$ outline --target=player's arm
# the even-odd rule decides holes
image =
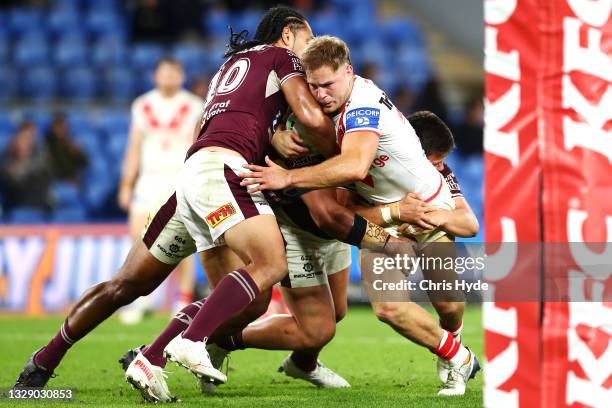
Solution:
[[[366,177],[377,150],[379,136],[377,132],[367,130],[353,131],[345,134],[342,143],[341,153],[315,166],[311,166],[290,170],[283,169],[268,158],[266,158],[267,167],[252,165],[244,165],[252,172],[240,174],[244,179],[240,184],[244,186],[258,184],[248,189],[251,193],[267,189],[276,190],[290,187],[303,188],[324,188],[338,186],[361,180]]]
[[[464,197],[460,196],[455,198],[455,210],[438,210],[427,213],[424,217],[428,222],[438,226],[450,234],[456,236],[468,238],[476,236],[479,230],[479,223],[468,202]]]
[[[344,202],[349,209],[378,225],[386,226],[403,223],[408,223],[419,226],[425,231],[435,229],[436,226],[431,224],[426,220],[425,215],[435,210],[435,208],[428,205],[420,199],[418,195],[414,193],[408,193],[402,200],[392,203],[370,206],[372,205],[364,205],[359,199],[359,195],[346,190]]]
[[[121,209],[127,210],[130,204],[135,183],[138,176],[140,161],[140,155],[142,140],[142,132],[133,125],[130,128],[127,147],[125,153],[122,170],[118,195],[118,203]]]
[[[313,144],[325,157],[329,157],[333,155],[335,151],[335,129],[332,120],[324,114],[319,105],[313,97],[303,76],[298,75],[290,78],[282,83],[281,88],[290,107],[300,123],[304,125],[308,131],[310,139]]]
[[[387,252],[393,252],[394,248],[387,244],[402,243],[410,243],[411,241],[405,239],[392,237],[380,226],[355,213],[337,202],[335,189],[324,189],[308,192],[300,197],[308,208],[311,216],[319,228],[329,235],[338,240],[361,248],[365,248]],[[407,247],[402,247],[405,251]]]

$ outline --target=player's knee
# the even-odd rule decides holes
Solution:
[[[305,334],[303,348],[306,349],[318,349],[322,348],[334,338],[336,327],[335,322],[330,319],[319,319],[306,329]]]
[[[387,303],[383,302],[376,305],[375,308],[375,314],[377,318],[381,321],[391,325],[398,326],[406,319],[406,315],[400,303]]]
[[[105,287],[104,293],[112,299],[115,304],[122,305],[126,305],[132,302],[139,297],[142,296],[148,295],[150,291],[147,291],[145,285],[140,284],[131,279],[129,279],[118,277],[116,277],[109,281]]]
[[[254,265],[254,271],[258,276],[258,281],[261,282],[260,287],[270,288],[270,287],[284,278],[288,270],[286,257],[284,251],[279,251],[279,255],[270,255],[261,260]]]
[[[437,312],[440,317],[455,317],[459,318],[463,315],[464,309],[464,302],[432,302],[433,305]]]

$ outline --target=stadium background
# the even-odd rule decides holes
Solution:
[[[181,61],[187,74],[187,88],[204,97],[208,80],[221,64],[230,25],[236,30],[247,28],[252,35],[263,9],[277,2],[199,1],[34,0],[6,2],[0,10],[0,57],[4,62],[0,71],[0,150],[4,152],[21,123],[32,122],[37,128],[36,143],[38,150],[44,147],[46,134],[56,114],[61,113],[66,116],[71,136],[89,159],[77,180],[50,180],[49,191],[40,190],[50,198],[36,205],[15,205],[11,197],[2,191],[3,240],[0,244],[0,308],[11,311],[24,311],[32,314],[62,310],[91,284],[107,279],[121,263],[131,243],[124,233],[125,214],[117,207],[117,190],[130,119],[130,104],[134,98],[152,88],[152,69],[161,56],[170,55]],[[357,72],[371,78],[390,94],[395,104],[407,114],[417,109],[433,110],[449,123],[457,135],[459,149],[447,159],[482,225],[483,219],[482,166],[482,31],[472,29],[457,37],[457,26],[443,32],[448,22],[436,20],[438,6],[419,6],[417,2],[336,1],[297,1],[292,3],[308,14],[314,32],[338,35],[348,42]],[[167,305],[175,292],[171,281],[155,293],[156,305]],[[355,286],[351,293],[354,300],[362,300],[357,262],[352,262],[351,279]],[[473,15],[454,8],[482,28],[482,4],[473,0]],[[198,267],[198,281],[205,286],[204,272]],[[481,241],[482,233],[472,240]]]
[[[610,0],[486,0],[454,1],[296,1],[308,13],[315,31],[336,34],[348,40],[359,73],[369,72],[404,110],[428,108],[445,116],[458,137],[471,110],[465,107],[481,97],[483,78],[487,81],[486,167],[480,154],[454,153],[449,160],[481,222],[480,242],[486,227],[487,239],[493,242],[608,242],[612,236],[609,196],[612,155],[610,140],[610,91],[612,80]],[[22,365],[21,357],[55,331],[60,321],[56,316],[26,321],[21,315],[61,311],[87,287],[110,276],[130,244],[125,235],[124,217],[115,206],[120,159],[125,145],[131,98],[151,87],[149,72],[156,59],[164,53],[176,56],[187,68],[190,86],[203,84],[219,63],[227,35],[227,22],[238,28],[255,26],[260,9],[251,9],[252,2],[203,2],[174,0],[175,11],[196,4],[199,9],[182,16],[192,32],[167,33],[152,44],[133,37],[134,6],[142,2],[61,0],[53,1],[5,1],[0,4],[0,150],[4,150],[19,124],[26,118],[38,125],[39,144],[55,111],[66,112],[73,136],[91,158],[80,185],[53,184],[54,209],[9,208],[3,195],[0,259],[0,309],[18,314],[1,321],[2,357],[20,355],[19,362],[7,361],[0,385],[5,387]],[[490,302],[483,305],[487,364],[485,406],[609,406],[612,381],[610,311],[603,294],[610,294],[610,278],[600,282],[568,254],[561,254],[575,266],[565,271],[583,285],[563,302]],[[316,394],[289,383],[262,389],[230,387],[213,403],[252,406],[254,395],[262,402],[373,404],[434,406],[435,382],[415,374],[431,365],[429,356],[405,345],[373,319],[370,312],[354,307],[324,356],[334,366],[351,372],[349,379],[356,384],[351,398],[338,394]],[[94,366],[100,373],[113,363],[115,350],[149,338],[166,320],[159,317],[141,328],[148,335],[139,337],[122,330],[114,320],[103,326],[69,356],[58,384],[68,385],[80,379],[69,370],[81,368],[83,356],[94,356]],[[96,389],[96,376],[88,377],[84,400],[100,403],[125,402],[119,375],[111,388]],[[481,354],[483,339],[480,308],[467,313],[468,340]],[[246,374],[237,363],[236,382],[259,383],[274,366]],[[366,371],[353,353],[363,353],[365,344],[379,344]],[[461,406],[481,406],[482,390],[473,390]],[[546,264],[537,262],[526,272],[546,276]],[[243,362],[262,365],[259,355],[246,353]],[[483,217],[482,175],[486,178],[486,212]],[[501,288],[514,271],[498,276],[497,288]],[[158,294],[158,304],[173,291],[166,286]],[[542,253],[545,262],[559,254]],[[195,391],[181,393],[198,401]],[[352,271],[353,282],[357,282],[358,272]]]

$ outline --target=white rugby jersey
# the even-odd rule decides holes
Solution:
[[[175,174],[181,169],[187,151],[193,142],[193,134],[196,123],[203,108],[203,101],[195,95],[185,90],[181,90],[171,98],[164,98],[158,90],[154,89],[138,97],[132,104],[131,127],[143,134],[140,158],[139,179],[164,178],[173,179]]]
[[[351,94],[342,112],[333,119],[336,125],[337,141],[341,145],[343,136],[349,133],[359,131],[371,131],[379,134],[379,141],[375,158],[366,178],[354,184],[355,191],[370,204],[383,204],[400,200],[409,192],[416,192],[427,202],[432,201],[442,189],[443,177],[427,159],[415,131],[404,116],[391,102],[384,92],[368,79],[356,76]]]

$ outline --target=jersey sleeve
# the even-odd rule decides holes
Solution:
[[[381,135],[380,124],[380,117],[381,113],[380,104],[372,97],[367,93],[363,93],[356,98],[352,100],[350,107],[347,107],[347,111],[344,117],[345,134],[354,131],[371,131]]]
[[[445,179],[450,189],[452,198],[463,197],[463,193],[462,192],[459,184],[456,177],[451,169],[448,165],[444,164],[444,168],[441,171],[441,173]]]
[[[143,130],[144,126],[144,111],[142,97],[138,97],[131,105],[131,111],[130,126],[133,130],[138,131]]]
[[[279,79],[281,85],[287,80],[295,76],[304,76],[304,70],[301,61],[294,53],[289,50],[279,47],[276,56],[274,67],[274,69]]]

